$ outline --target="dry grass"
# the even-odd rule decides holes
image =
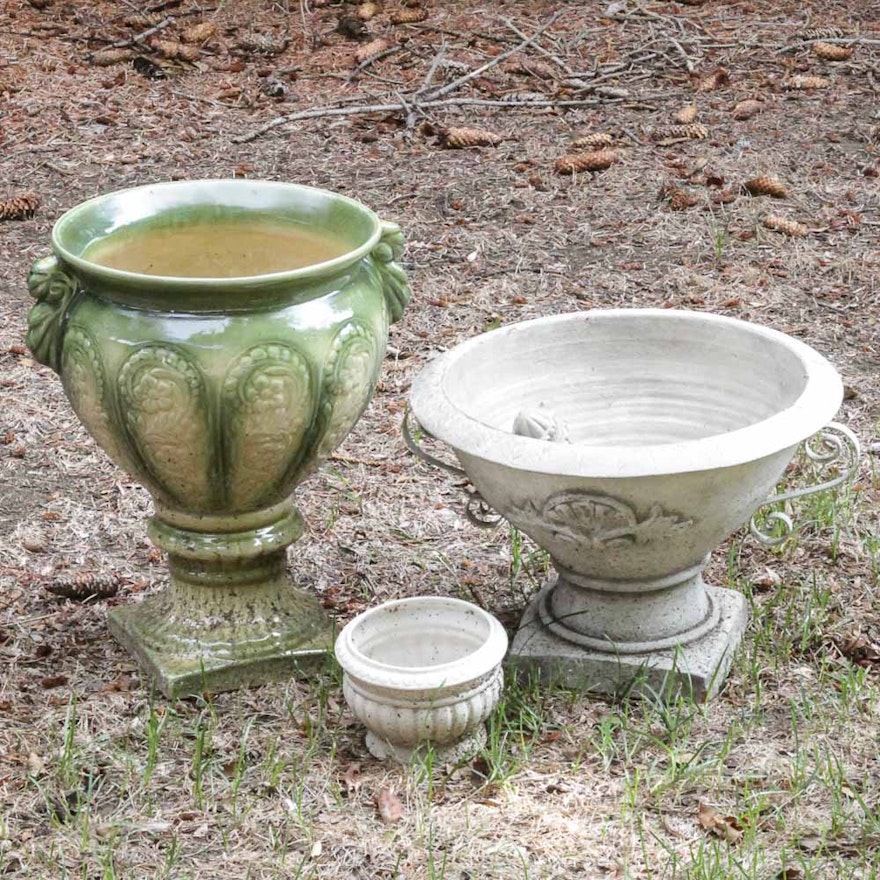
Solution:
[[[373,601],[420,593],[454,594],[480,602],[512,624],[546,571],[545,559],[515,534],[475,532],[463,521],[459,487],[406,457],[398,426],[411,377],[433,354],[496,324],[591,307],[663,305],[730,314],[792,332],[832,358],[853,390],[840,418],[870,441],[878,418],[878,209],[877,30],[863,2],[795,3],[616,4],[616,18],[603,18],[608,3],[434,4],[425,24],[389,29],[386,11],[368,23],[373,36],[410,37],[403,48],[349,80],[357,44],[334,31],[340,8],[237,0],[202,14],[191,1],[171,10],[185,24],[214,19],[225,47],[207,44],[199,67],[176,63],[165,80],[149,80],[127,66],[94,68],[86,55],[133,32],[122,23],[128,4],[56,1],[43,10],[12,0],[0,7],[3,198],[33,189],[43,206],[32,220],[0,223],[0,809],[0,874],[25,878],[607,878],[876,879],[880,854],[880,707],[877,664],[847,656],[848,636],[880,641],[878,480],[869,461],[850,496],[805,507],[805,532],[778,551],[762,550],[740,535],[714,555],[710,579],[744,590],[752,599],[754,620],[723,694],[709,706],[625,704],[511,683],[485,754],[467,767],[388,769],[368,759],[359,731],[341,702],[337,673],[176,705],[155,697],[104,628],[105,606],[162,586],[164,569],[145,536],[148,495],[111,466],[72,416],[56,377],[21,350],[28,305],[23,278],[29,263],[48,249],[50,225],[62,211],[97,192],[172,177],[233,175],[295,180],[353,194],[405,228],[415,301],[395,327],[377,399],[339,453],[299,494],[310,529],[291,554],[291,572],[344,620]],[[491,150],[443,150],[425,128],[393,113],[301,122],[245,144],[233,141],[279,113],[343,99],[374,103],[421,83],[444,41],[448,60],[474,69],[519,40],[499,16],[531,34],[558,6],[567,10],[539,44],[589,84],[593,71],[626,96],[588,91],[501,64],[460,92],[476,98],[593,96],[596,106],[559,111],[441,109],[430,115],[431,126],[483,126],[506,139]],[[594,130],[618,133],[623,159],[598,175],[557,176],[552,165],[576,137]],[[83,605],[59,602],[40,585],[56,571],[117,572],[125,586],[116,599]],[[865,38],[848,62],[822,62],[805,46],[781,52],[805,26],[833,25]],[[710,139],[656,146],[649,135],[693,100]],[[740,183],[759,175],[779,176],[791,190],[784,202],[740,195]],[[710,804],[743,831],[735,843],[699,825],[699,804]],[[807,223],[809,236],[791,240],[761,226],[767,210]],[[383,787],[396,791],[406,808],[400,824],[384,825],[374,802]],[[235,48],[250,30],[290,42],[275,56]],[[695,208],[671,212],[657,196],[670,181],[699,197]],[[786,92],[783,82],[796,73],[831,76],[830,89]],[[765,98],[766,109],[745,122],[731,118],[733,104],[752,92]],[[731,81],[708,93],[697,86],[721,66]],[[261,87],[267,73],[285,84],[286,98],[270,98]],[[462,72],[438,65],[436,85]],[[722,187],[737,195],[729,204],[711,200]],[[554,65],[531,48],[523,55]]]

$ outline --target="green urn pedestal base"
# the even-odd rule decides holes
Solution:
[[[113,609],[108,618],[110,632],[133,654],[158,687],[169,698],[235,689],[286,677],[311,661],[322,660],[332,648],[336,630],[317,599],[292,585],[286,571],[286,547],[302,533],[302,518],[294,509],[270,525],[232,533],[193,531],[155,519],[149,528],[153,541],[168,552],[171,581],[167,588],[136,605]]]

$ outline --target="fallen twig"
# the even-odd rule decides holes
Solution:
[[[637,146],[643,146],[644,142],[630,129],[626,128],[622,128],[621,131],[623,135],[624,135],[634,142]]]
[[[111,44],[109,48],[123,48],[141,42],[156,33],[166,28],[174,22],[173,16],[166,16],[162,21],[138,34],[128,38]]]
[[[638,5],[632,9],[619,9],[607,17],[615,21],[627,22],[630,18],[639,17],[644,17],[656,21],[663,22],[663,17],[655,13],[649,11]]]
[[[328,460],[350,465],[360,465],[370,467],[388,468],[396,464],[388,459],[369,459],[341,454],[334,453],[329,456]]]
[[[502,107],[523,106],[545,107],[550,106],[582,106],[596,102],[576,101],[572,102],[547,100],[526,102],[496,101],[476,99],[444,99],[443,97],[531,44],[563,14],[564,10],[560,10],[532,35],[510,49],[496,56],[480,67],[425,95],[424,99],[419,98],[432,78],[442,52],[435,58],[424,84],[415,92],[406,95],[398,92],[396,102],[353,107],[333,107],[313,108],[273,119],[251,133],[232,139],[236,143],[250,142],[268,131],[290,122],[327,116],[344,116],[378,112],[403,112],[407,114],[407,128],[411,126],[417,112],[421,109],[441,106],[470,105]]]
[[[690,73],[694,72],[695,66],[693,62],[678,41],[670,36],[667,36],[666,39],[676,50],[685,62],[686,69]]]
[[[413,29],[457,37],[467,42],[471,40],[475,37],[501,43],[510,43],[512,39],[504,35],[494,34],[478,31],[463,32],[441,27],[429,23],[421,22],[410,25]]]
[[[436,54],[419,89],[415,93],[415,97],[425,92],[429,88],[437,69],[442,61],[447,49],[447,43],[443,41]]]
[[[219,101],[202,96],[173,89],[170,91],[176,96],[192,101],[219,107],[235,109],[242,109],[240,106],[234,103]]]
[[[549,20],[532,35],[510,49],[492,58],[487,63],[440,88],[432,92],[427,97],[428,101],[437,99],[456,90],[466,83],[482,74],[533,43],[536,39],[554,24],[559,17],[563,14],[564,10],[559,10]]]
[[[776,50],[775,54],[782,54],[792,52],[802,48],[808,47],[817,42],[823,42],[831,44],[841,44],[839,45],[855,44],[880,45],[880,39],[868,39],[860,37],[849,37],[847,38],[836,38],[814,39],[802,41],[790,44]]]
[[[366,59],[357,66],[348,77],[348,81],[351,82],[357,78],[357,75],[378,61],[383,59],[399,51],[403,48],[401,45],[397,44],[391,46],[384,50]]]
[[[564,80],[564,84],[568,87],[580,91],[591,91],[595,90],[601,94],[601,84],[609,80],[617,78],[629,72],[629,70],[620,70],[597,77],[591,81],[586,80],[576,77]],[[632,82],[653,77],[653,73],[650,71],[631,78],[628,82]]]
[[[577,78],[605,76],[608,74],[632,69],[638,65],[644,66],[644,62],[658,57],[665,58],[665,53],[647,49],[647,47],[662,40],[652,40],[621,56],[621,60],[617,63],[600,65],[595,68],[581,71],[573,71],[572,76]]]
[[[552,53],[536,43],[532,43],[532,48],[553,62],[568,76],[572,76],[573,72],[569,65],[556,55]],[[503,19],[505,25],[518,36],[522,39],[527,39],[527,36],[520,30],[508,19]]]
[[[553,100],[507,101],[467,98],[449,98],[439,100],[421,101],[414,105],[406,104],[400,102],[355,106],[314,108],[275,118],[252,132],[232,139],[233,143],[245,143],[250,142],[271,130],[285,124],[302,120],[326,117],[359,115],[373,113],[407,112],[411,106],[421,109],[449,106],[479,106],[510,109],[544,107],[572,107],[597,106],[609,102],[596,99],[570,100]]]
[[[416,115],[416,109],[418,105],[410,105],[401,92],[396,93],[402,107],[406,113],[405,127],[408,133],[414,126]]]

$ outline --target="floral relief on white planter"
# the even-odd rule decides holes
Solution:
[[[354,618],[341,632],[335,644],[336,657],[344,672],[343,692],[352,714],[367,727],[366,746],[379,759],[407,763],[430,744],[437,759],[444,761],[455,760],[478,751],[485,740],[485,723],[498,703],[503,685],[502,661],[508,647],[507,635],[496,617],[469,602],[445,597],[416,597],[385,603]]]

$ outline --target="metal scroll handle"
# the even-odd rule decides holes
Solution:
[[[838,469],[837,475],[816,484],[771,496],[761,504],[761,508],[774,504],[788,501],[832,489],[846,482],[851,482],[855,475],[861,458],[861,447],[857,436],[847,426],[832,422],[804,443],[804,454],[814,464],[819,479],[833,467]],[[750,532],[761,543],[767,546],[779,546],[793,533],[795,527],[791,516],[783,511],[761,513],[760,508],[750,520]],[[777,532],[780,525],[782,529],[782,534],[771,534],[770,528]]]
[[[503,518],[493,510],[471,484],[465,471],[456,465],[444,461],[424,451],[412,435],[409,426],[411,411],[408,405],[402,423],[402,434],[407,448],[417,457],[429,465],[440,468],[469,481],[466,489],[467,499],[465,514],[468,520],[474,525],[481,528],[492,528],[498,525]],[[421,431],[425,436],[433,437],[421,427]]]

